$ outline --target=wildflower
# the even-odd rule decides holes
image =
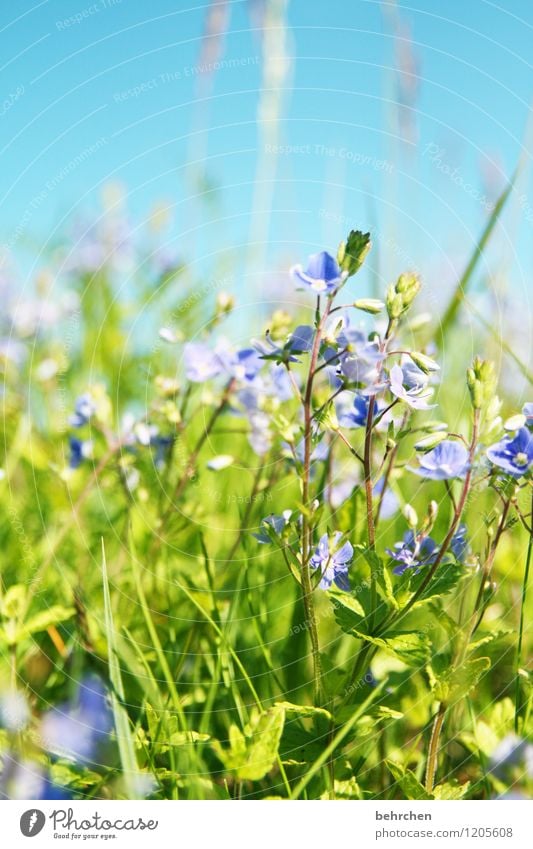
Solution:
[[[92,451],[93,445],[92,440],[81,440],[76,437],[70,437],[69,442],[70,453],[69,464],[70,468],[76,469],[81,465],[84,460],[92,457]]]
[[[222,363],[213,350],[203,343],[187,343],[184,347],[184,352],[185,370],[187,378],[192,382],[202,383],[219,375],[222,370]]]
[[[402,367],[398,365],[394,365],[390,371],[390,391],[396,398],[408,404],[411,408],[421,410],[431,409],[432,405],[428,405],[427,400],[432,394],[432,390],[426,390],[427,382],[427,376],[413,363]]]
[[[274,342],[271,337],[270,333],[266,333],[266,343],[259,340],[251,340],[255,348],[260,354],[261,359],[268,360],[273,360],[279,364],[284,363],[299,362],[298,355],[309,352],[312,347],[314,336],[314,331],[312,327],[305,325],[300,325],[289,336],[286,342],[282,346]]]
[[[262,544],[269,544],[273,541],[266,528],[271,528],[275,535],[280,536],[289,523],[292,514],[292,510],[285,510],[281,515],[271,514],[261,520],[261,524],[266,527],[258,533],[251,534],[256,540]]]
[[[369,402],[368,397],[359,394],[355,394],[351,407],[341,401],[337,403],[336,408],[337,416],[339,424],[342,427],[351,429],[365,426],[367,419]]]
[[[468,452],[463,444],[450,440],[444,440],[431,451],[419,457],[419,468],[411,470],[422,477],[435,480],[447,480],[464,476],[468,467]]]
[[[395,543],[393,549],[387,549],[387,552],[399,565],[393,569],[394,574],[401,575],[408,569],[416,569],[417,571],[422,567],[434,561],[438,553],[438,547],[434,540],[428,536],[417,535],[413,529],[406,532],[402,541]]]
[[[505,437],[499,442],[489,447],[487,451],[487,456],[491,463],[502,469],[506,473],[515,478],[519,478],[527,473],[533,463],[533,435],[526,427],[522,427],[517,432],[514,437]]]
[[[533,428],[533,402],[529,402],[524,405],[522,412],[526,419],[526,424],[529,428]]]
[[[352,382],[362,385],[365,389],[371,385],[374,392],[381,388],[376,385],[379,379],[379,366],[384,356],[377,342],[368,340],[364,332],[346,325],[340,332],[337,340],[340,350],[339,359],[340,363],[339,372]]]
[[[99,679],[92,676],[80,685],[77,701],[74,705],[69,704],[54,708],[43,717],[41,728],[41,736],[44,748],[58,756],[82,762],[91,760],[95,755],[98,746],[110,732],[112,725],[112,715],[106,699],[106,693]]]
[[[507,772],[514,767],[526,765],[526,772],[531,777],[531,764],[533,753],[533,745],[516,735],[511,733],[504,737],[497,746],[490,756],[489,767],[489,771],[501,779],[505,778]]]
[[[78,428],[88,423],[96,412],[97,408],[94,399],[90,393],[84,393],[76,399],[74,414],[69,417],[69,422],[71,426]]]
[[[344,282],[347,276],[347,272],[342,271],[334,257],[324,251],[309,256],[307,269],[304,271],[301,265],[295,265],[291,270],[292,276],[318,294],[326,294],[330,295],[338,289]]]
[[[457,561],[462,562],[468,552],[469,546],[467,536],[467,530],[465,525],[460,525],[459,527],[452,537],[450,544],[450,549]]]
[[[348,576],[348,567],[353,557],[353,548],[350,542],[346,541],[342,546],[337,547],[343,535],[338,530],[331,538],[326,534],[322,536],[310,561],[311,569],[321,569],[321,579],[318,586],[322,589],[329,589],[334,582],[341,590],[349,591],[350,587]]]
[[[0,726],[12,732],[20,731],[28,724],[30,717],[30,710],[25,697],[19,690],[11,689],[0,697]]]

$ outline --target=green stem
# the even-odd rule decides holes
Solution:
[[[431,794],[433,793],[435,777],[437,766],[440,736],[446,712],[446,706],[440,702],[434,721],[429,744],[427,764],[426,771],[425,786],[427,793]]]
[[[529,536],[524,575],[521,594],[521,603],[519,629],[516,663],[515,696],[515,719],[514,724],[515,728],[515,732],[518,732],[521,704],[520,706],[520,672],[522,660],[523,636],[524,629],[525,611],[529,579],[530,568],[533,551],[533,532]],[[533,515],[533,487],[532,489],[532,517]]]

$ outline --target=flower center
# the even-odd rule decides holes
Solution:
[[[520,466],[524,466],[528,465],[529,460],[527,454],[523,452],[519,452],[515,457],[515,461],[516,465]]]

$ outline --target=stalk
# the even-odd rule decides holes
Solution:
[[[521,593],[521,601],[518,642],[517,648],[515,690],[515,718],[514,722],[515,732],[518,733],[519,720],[520,714],[520,671],[522,660],[523,639],[525,612],[531,562],[533,550],[533,530],[530,530],[524,575]],[[533,487],[532,489],[531,514],[533,518]]]
[[[438,755],[440,735],[442,728],[446,711],[446,706],[442,703],[440,703],[433,725],[429,746],[426,771],[425,786],[426,790],[429,794],[433,794],[434,783],[436,771]]]
[[[312,421],[312,394],[323,328],[330,311],[333,299],[329,297],[323,313],[320,317],[320,298],[317,299],[317,326],[311,354],[308,376],[303,399],[304,419],[304,455],[302,485],[302,499],[304,507],[302,519],[302,552],[301,577],[303,600],[311,641],[313,660],[314,699],[316,705],[320,704],[322,700],[322,676],[318,632],[316,619],[310,570],[310,560],[312,545],[312,528],[308,513],[310,498],[310,481]]]

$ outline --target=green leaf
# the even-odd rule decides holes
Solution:
[[[283,709],[286,714],[295,714],[302,717],[314,717],[317,715],[323,716],[331,720],[332,716],[328,710],[310,705],[298,705],[285,701],[283,702],[276,702],[274,706]]]
[[[424,632],[418,631],[407,632],[399,631],[392,631],[387,633],[381,637],[373,637],[352,629],[351,633],[359,638],[368,642],[392,654],[406,664],[420,667],[425,665],[428,661],[430,656],[430,645],[428,636]]]
[[[285,711],[281,706],[276,705],[264,713],[254,716],[245,734],[235,725],[231,725],[229,731],[229,749],[224,749],[216,740],[213,745],[217,755],[228,770],[234,773],[237,779],[255,781],[260,780],[271,770],[276,760],[284,725]]]
[[[461,667],[449,670],[436,679],[434,683],[434,693],[437,700],[447,705],[452,704],[466,697],[477,684],[483,675],[490,668],[491,664],[489,657],[482,657],[477,659],[466,661]]]
[[[108,658],[109,674],[113,689],[111,695],[111,701],[122,771],[127,797],[131,799],[136,798],[135,781],[138,771],[135,753],[135,744],[129,721],[128,715],[124,706],[125,696],[116,642],[116,634],[114,624],[104,544],[102,538],[102,574],[104,605],[104,624],[108,647]]]
[[[446,782],[439,785],[434,788],[434,798],[440,800],[455,800],[464,798],[470,787],[470,782],[468,781],[462,785],[455,781],[449,781],[451,782]]]
[[[54,605],[45,610],[38,613],[29,618],[24,624],[20,631],[26,634],[30,634],[45,630],[50,627],[66,620],[72,617],[75,612],[74,608],[58,605]]]
[[[493,230],[512,190],[517,174],[518,168],[497,201],[463,274],[459,281],[448,306],[440,322],[440,333],[436,334],[437,345],[442,348],[446,335],[455,322],[456,316],[463,301],[477,265],[490,238]]]
[[[405,769],[392,761],[387,760],[386,765],[398,785],[407,799],[412,800],[417,800],[428,801],[434,799],[433,795],[429,794],[418,780],[413,772]]]

